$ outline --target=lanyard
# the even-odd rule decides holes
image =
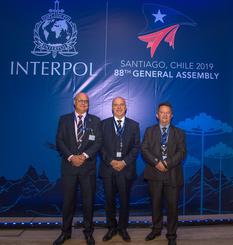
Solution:
[[[123,134],[125,126],[125,120],[122,127],[120,128],[115,120],[116,119],[113,119],[115,127],[116,127],[117,135],[120,139],[119,150],[116,154],[117,154],[117,157],[122,157],[123,143]]]

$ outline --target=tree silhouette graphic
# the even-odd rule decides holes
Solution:
[[[219,201],[218,199],[219,214],[221,213],[222,209],[222,195],[221,197],[222,191],[222,160],[224,159],[228,159],[233,157],[233,149],[230,147],[221,142],[216,145],[211,147],[205,151],[205,157],[213,159],[219,159]]]
[[[195,167],[199,167],[201,163],[200,164],[200,160],[190,155],[188,155],[184,162],[184,173],[183,171],[184,175],[184,179],[183,192],[183,215],[185,215],[186,209],[185,211],[186,207],[186,172],[187,168]]]
[[[205,113],[200,113],[199,115],[194,117],[193,119],[189,119],[189,118],[184,121],[181,121],[177,126],[185,130],[188,136],[189,135],[193,135],[200,136],[201,138],[201,173],[200,194],[200,214],[203,214],[203,203],[204,197],[203,199],[204,181],[204,152],[205,138],[206,136],[219,135],[226,133],[231,133],[232,131],[232,127],[227,124],[213,118]]]

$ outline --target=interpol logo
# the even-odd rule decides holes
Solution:
[[[77,28],[75,23],[71,22],[71,17],[65,14],[63,9],[59,9],[59,1],[57,0],[54,3],[54,9],[49,9],[49,13],[41,17],[41,21],[36,24],[34,30],[34,42],[35,46],[33,51],[31,51],[32,54],[38,56],[45,56],[51,54],[54,59],[59,54],[63,56],[74,56],[78,53],[75,48],[77,37],[78,31],[77,33]]]

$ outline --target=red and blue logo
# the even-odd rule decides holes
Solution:
[[[151,58],[154,56],[159,44],[163,41],[169,44],[170,47],[174,48],[175,37],[178,30],[182,25],[187,25],[194,26],[197,24],[193,20],[186,16],[182,13],[174,9],[170,8],[160,5],[148,4],[144,4],[143,12],[147,22],[146,28],[138,35],[138,39],[142,41],[147,43],[147,48],[150,48],[150,54]]]

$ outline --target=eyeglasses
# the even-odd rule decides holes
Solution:
[[[88,104],[89,102],[89,100],[79,100],[77,99],[76,101],[81,104]]]
[[[113,107],[117,107],[118,106],[122,107],[126,105],[123,103],[119,103],[121,104],[113,104]]]

